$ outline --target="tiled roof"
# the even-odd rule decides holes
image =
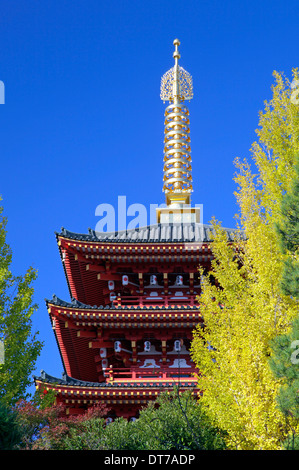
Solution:
[[[103,387],[107,386],[107,382],[91,382],[79,380],[70,377],[65,373],[62,374],[62,378],[60,379],[52,376],[48,374],[43,370],[41,370],[40,375],[39,377],[35,376],[33,376],[34,380],[39,380],[43,382],[56,384],[59,385],[70,385],[88,387]]]
[[[213,226],[199,223],[189,223],[177,224],[156,224],[143,227],[120,231],[110,232],[96,232],[95,230],[89,229],[87,234],[74,233],[64,228],[61,229],[61,232],[56,232],[56,237],[60,236],[75,240],[101,242],[126,243],[141,243],[172,242],[177,243],[181,242],[185,243],[198,242],[196,243],[212,242],[215,234]],[[243,233],[236,229],[223,228],[227,232],[228,241],[234,241],[236,234]]]
[[[188,310],[192,309],[194,310],[198,310],[198,306],[180,305],[174,305],[172,304],[168,306],[152,306],[148,305],[144,306],[132,305],[121,306],[111,305],[99,306],[95,305],[93,306],[87,305],[73,298],[72,298],[71,302],[69,302],[62,300],[55,295],[54,294],[51,300],[45,298],[45,302],[58,306],[69,308],[102,310],[117,310],[121,309],[136,310],[173,310],[174,308],[184,310]]]
[[[54,377],[48,374],[42,370],[39,377],[33,376],[34,381],[40,381],[46,383],[51,383],[55,385],[68,386],[83,387],[106,388],[120,388],[153,387],[158,387],[173,388],[174,384],[171,378],[169,378],[169,381],[159,381],[155,382],[154,379],[150,382],[142,382],[141,378],[139,382],[130,382],[130,379],[125,383],[115,381],[111,383],[106,382],[91,382],[79,380],[73,378],[68,376],[67,374],[63,373],[61,379]],[[181,386],[187,387],[190,386],[194,387],[194,379],[181,377],[180,382]],[[191,379],[191,384],[189,384]]]

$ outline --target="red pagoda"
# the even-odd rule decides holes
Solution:
[[[164,166],[164,181],[163,190],[166,196],[166,207],[157,209],[157,223],[145,227],[109,233],[91,230],[86,234],[79,234],[63,229],[56,236],[59,250],[72,301],[64,301],[55,296],[46,302],[49,315],[60,353],[64,369],[61,379],[50,376],[42,371],[40,377],[35,377],[36,388],[54,389],[57,401],[64,404],[68,415],[84,413],[87,408],[100,403],[107,405],[110,419],[121,416],[129,419],[137,417],[139,410],[161,393],[177,386],[180,391],[189,390],[198,395],[196,370],[189,353],[193,330],[202,320],[197,301],[200,290],[199,266],[209,270],[212,257],[213,230],[211,226],[200,223],[199,209],[191,206],[189,197],[192,191],[191,158],[189,127],[189,113],[184,101],[191,99],[193,95],[192,78],[178,63],[180,56],[178,49],[179,41],[175,39],[174,66],[161,79],[161,100],[171,102],[165,111]],[[227,230],[228,239],[232,239],[234,230]]]

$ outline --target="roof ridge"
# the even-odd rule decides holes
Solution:
[[[42,369],[39,376],[33,376],[34,382],[39,381],[61,385],[71,386],[94,387],[115,388],[124,387],[128,388],[157,387],[161,387],[165,388],[169,387],[173,388],[174,385],[169,377],[167,382],[159,381],[155,381],[154,379],[150,382],[142,382],[142,378],[139,382],[130,382],[129,378],[127,383],[121,383],[116,381],[112,383],[102,382],[93,382],[85,381],[68,376],[64,371],[62,374],[62,378],[55,377],[48,374]],[[190,384],[188,382],[192,381],[192,377],[180,377],[180,385],[186,387],[194,387],[194,383]]]
[[[157,223],[135,228],[121,230],[117,230],[113,232],[97,232],[94,230],[89,228],[87,233],[78,233],[70,231],[62,227],[60,232],[55,232],[57,238],[60,236],[76,240],[95,241],[118,242],[122,243],[129,242],[160,242],[164,240],[167,242],[209,242],[213,241],[213,234],[216,232],[211,224],[205,224],[194,222],[188,223]],[[233,228],[221,227],[228,233],[228,238],[232,241],[233,234],[240,233],[244,234],[244,231],[237,228]],[[175,228],[179,228],[181,231],[181,236],[174,239]],[[170,228],[168,236],[162,236],[167,234],[166,227]],[[175,232],[179,235],[179,230]]]
[[[174,305],[172,304],[167,306],[151,305],[138,306],[128,305],[123,306],[119,307],[112,305],[113,306],[108,305],[102,306],[104,305],[96,306],[98,305],[91,306],[78,301],[77,299],[72,298],[71,301],[65,301],[53,294],[52,299],[45,299],[46,304],[52,304],[63,307],[68,308],[77,308],[97,310],[133,310],[131,309],[138,310],[176,310],[198,310],[198,306],[191,306],[183,304],[181,305]]]

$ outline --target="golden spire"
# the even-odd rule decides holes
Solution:
[[[163,76],[161,80],[161,98],[164,102],[169,100],[170,104],[165,111],[164,165],[163,191],[166,193],[166,204],[177,207],[182,207],[183,205],[190,204],[190,195],[193,190],[192,185],[191,149],[190,145],[189,112],[184,102],[186,100],[191,100],[193,96],[193,87],[191,75],[182,68],[178,63],[180,56],[178,49],[180,41],[176,38],[173,42],[175,49],[173,56],[175,60],[175,65],[167,72]]]

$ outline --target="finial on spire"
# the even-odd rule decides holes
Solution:
[[[178,65],[178,59],[180,59],[180,54],[178,50],[178,46],[180,45],[180,41],[177,39],[176,38],[173,42],[173,43],[175,46],[175,50],[173,54],[173,56],[175,60],[175,65]]]
[[[193,97],[193,83],[191,75],[178,64],[178,61],[181,57],[178,47],[180,45],[180,41],[176,38],[173,42],[176,50],[172,53],[175,60],[175,65],[162,76],[161,83],[160,96],[163,102],[168,101],[174,102],[175,97],[180,100],[191,100]]]

